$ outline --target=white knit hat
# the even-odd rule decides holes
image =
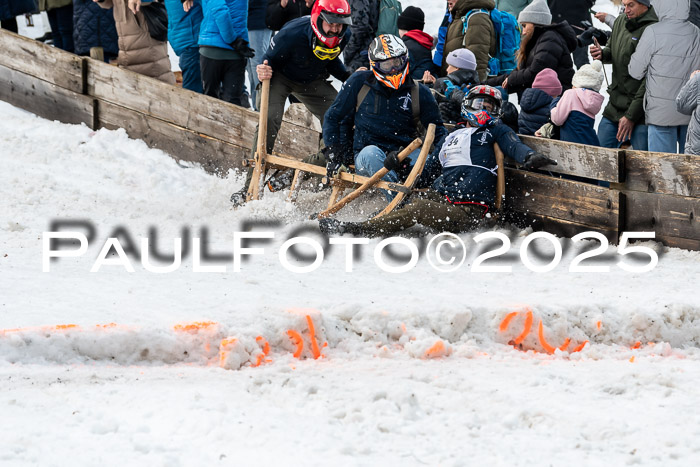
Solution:
[[[600,91],[604,78],[603,73],[603,66],[602,62],[598,60],[594,60],[592,64],[587,64],[578,69],[578,70],[573,77],[572,84],[574,87],[591,89],[597,92]]]
[[[518,16],[518,23],[531,23],[537,25],[544,25],[542,26],[550,25],[552,21],[552,15],[546,1],[544,0],[535,0],[535,1],[523,9]]]

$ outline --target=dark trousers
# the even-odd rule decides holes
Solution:
[[[53,42],[55,47],[70,52],[74,52],[73,31],[73,5],[72,3],[63,7],[53,9],[46,12],[49,20],[53,35]]]
[[[268,154],[272,152],[276,138],[280,128],[284,112],[285,102],[290,95],[296,97],[323,124],[324,115],[337,96],[337,92],[330,82],[323,79],[319,79],[307,84],[298,83],[290,80],[280,73],[273,73],[270,85],[268,112],[266,150]]]
[[[183,83],[183,88],[202,94],[203,90],[200,66],[200,56],[198,47],[189,47],[184,49],[179,57],[179,66],[182,71]]]
[[[0,22],[0,28],[16,33],[18,33],[18,24],[16,20],[16,18],[11,18],[9,19],[5,19]]]
[[[246,59],[219,60],[213,59],[200,55],[200,63],[203,92],[205,95],[212,96],[233,104],[242,106],[242,94],[245,75]]]

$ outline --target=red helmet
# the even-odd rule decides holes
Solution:
[[[350,15],[350,7],[347,0],[317,0],[314,4],[311,14],[311,25],[317,39],[326,47],[332,49],[338,46],[348,27],[352,22]],[[343,24],[341,32],[336,35],[327,36],[323,28],[323,21],[332,24]]]

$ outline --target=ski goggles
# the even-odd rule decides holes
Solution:
[[[332,60],[336,58],[340,55],[341,50],[339,46],[331,49],[324,47],[320,45],[314,45],[313,52],[316,57],[322,60]]]
[[[481,110],[485,110],[494,114],[498,114],[500,110],[497,103],[493,99],[481,97],[473,97],[475,98],[468,99],[466,103],[466,107],[476,111]]]
[[[390,58],[388,59],[375,62],[375,67],[380,71],[384,73],[388,74],[392,72],[398,72],[403,70],[408,60],[407,54],[402,56]]]

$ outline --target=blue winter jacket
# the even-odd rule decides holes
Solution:
[[[89,55],[90,48],[95,47],[102,47],[106,56],[116,57],[119,51],[118,42],[118,38],[113,13],[113,9],[103,9],[91,0],[73,0],[73,29],[74,53],[78,55]]]
[[[37,10],[37,6],[34,2],[34,0],[2,0],[0,3],[0,21],[11,19],[23,14],[33,12]]]
[[[439,70],[442,66],[444,45],[445,43],[447,32],[449,26],[452,21],[452,17],[448,9],[446,12],[438,31],[438,39],[433,57],[433,63]]]
[[[479,129],[471,135],[470,154],[473,166],[461,165],[446,168],[442,168],[439,159],[440,147],[436,146],[435,150],[430,154],[423,173],[422,180],[433,175],[441,173],[432,184],[433,189],[442,194],[452,203],[457,204],[475,202],[494,205],[497,177],[496,172],[497,166],[494,150],[494,143],[498,143],[505,155],[521,163],[525,161],[526,157],[535,152],[530,148],[522,143],[512,129],[498,120],[494,126]]]
[[[411,99],[411,91],[415,82],[409,77],[398,90],[391,89],[377,81],[371,71],[360,71],[353,74],[342,87],[337,97],[325,115],[323,127],[323,136],[326,146],[335,146],[343,154],[351,153],[355,155],[366,146],[375,145],[385,152],[398,150],[408,145],[415,137],[415,129]],[[419,88],[420,120],[426,129],[431,122],[437,125],[435,141],[439,141],[447,132],[443,124],[437,104],[430,90],[421,83]],[[371,87],[356,113],[357,97],[359,92],[365,83]],[[352,148],[342,147],[343,141],[353,141]]]
[[[237,38],[242,38],[249,43],[247,24],[247,13],[248,9],[247,0],[202,0],[203,18],[201,23],[198,44],[201,46],[207,46],[233,50],[232,44]]]
[[[550,117],[550,106],[553,100],[552,97],[540,89],[528,88],[523,93],[520,102],[520,112],[518,120],[519,132],[524,135],[534,135],[536,131],[549,121]]]
[[[200,26],[203,19],[202,0],[194,0],[192,8],[187,12],[183,11],[182,0],[165,0],[165,4],[168,15],[168,39],[175,53],[179,56],[185,49],[198,46],[198,40],[200,32]]]
[[[283,28],[272,38],[270,45],[262,60],[268,60],[268,64],[272,67],[274,73],[280,73],[290,80],[299,83],[306,84],[319,79],[327,79],[329,74],[344,82],[350,74],[341,60],[339,56],[332,60],[321,60],[313,54],[313,41],[314,33],[311,27],[310,16],[305,16],[293,20],[285,24]],[[342,50],[347,44],[351,33],[348,28],[338,47]]]

